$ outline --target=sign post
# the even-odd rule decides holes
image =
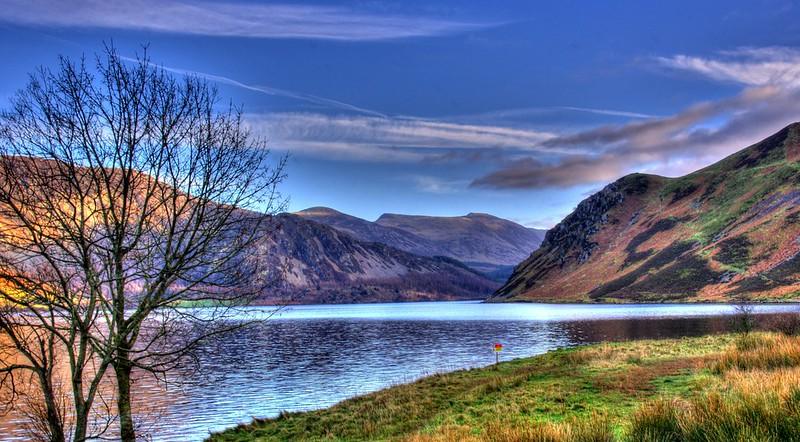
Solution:
[[[493,349],[496,356],[496,366],[499,362],[499,355],[500,353],[503,349],[503,345],[500,343],[495,343]]]

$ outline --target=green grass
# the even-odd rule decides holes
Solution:
[[[719,193],[713,197],[714,205],[707,208],[694,223],[693,227],[696,232],[691,239],[705,245],[711,242],[717,235],[734,221],[737,220],[753,206],[778,189],[787,188],[787,183],[800,172],[800,165],[793,163],[787,163],[783,158],[779,158],[774,161],[765,161],[759,166],[724,174],[724,185]],[[679,186],[694,175],[690,175],[679,180],[673,186]],[[766,169],[776,168],[769,173],[765,173]]]
[[[258,420],[212,436],[212,441],[295,440],[400,440],[411,441],[488,440],[492,441],[559,440],[638,440],[648,431],[665,426],[664,440],[691,440],[667,437],[670,425],[696,431],[705,425],[731,435],[740,430],[729,428],[730,423],[750,413],[764,417],[784,431],[793,420],[785,414],[796,405],[791,392],[773,397],[757,396],[754,387],[740,388],[751,375],[762,377],[760,384],[769,383],[773,373],[782,373],[800,363],[800,339],[760,333],[750,335],[746,343],[732,334],[679,339],[608,343],[573,349],[556,350],[540,356],[505,362],[498,366],[437,375],[342,402],[327,409],[301,413],[284,413],[276,419]],[[684,411],[656,417],[653,410],[667,409],[664,401],[682,401]],[[717,401],[720,420],[714,424],[712,411],[701,409],[707,398]],[[706,421],[691,421],[705,416]]]
[[[180,300],[172,303],[172,307],[179,308],[198,308],[219,307],[233,306],[237,305],[233,302],[222,300]]]

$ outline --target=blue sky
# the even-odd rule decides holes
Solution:
[[[532,226],[551,227],[591,192],[624,174],[639,171],[675,176],[697,169],[760,139],[800,117],[800,4],[790,1],[640,2],[425,1],[205,2],[172,0],[46,1],[1,0],[0,5],[0,102],[5,103],[36,66],[52,66],[60,55],[75,57],[100,51],[104,41],[112,40],[122,54],[133,57],[147,43],[152,61],[180,75],[191,72],[217,83],[223,96],[243,105],[253,131],[267,137],[276,153],[290,151],[289,176],[281,190],[291,199],[290,211],[323,204],[370,220],[385,212],[442,215],[488,212]]]

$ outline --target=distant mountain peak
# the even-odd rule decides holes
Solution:
[[[527,257],[540,244],[545,231],[527,228],[516,223],[484,213],[471,213],[460,216],[447,217],[385,213],[374,222],[368,221],[324,208],[310,208],[297,214],[301,216],[328,225],[364,241],[383,243],[411,253],[426,256],[443,256],[458,260],[479,271],[496,275],[507,275],[511,268]]]
[[[493,215],[487,213],[477,212],[471,212],[466,215],[467,218],[482,218],[499,219],[501,219]]]
[[[331,208],[322,206],[313,206],[315,207],[310,207],[299,211],[293,213],[301,216],[322,215],[342,215],[343,213]]]
[[[310,218],[294,214],[281,214],[273,217],[280,229],[273,234],[265,236],[251,256],[268,264],[264,266],[271,285],[264,298],[268,301],[294,303],[346,303],[390,301],[481,299],[493,291],[499,283],[468,268],[458,261],[440,257],[421,256],[376,242],[360,240],[352,235]],[[306,213],[321,213],[317,209]]]

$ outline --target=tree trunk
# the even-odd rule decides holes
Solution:
[[[39,373],[40,382],[42,382],[46,416],[45,417],[49,435],[51,442],[66,442],[63,424],[59,411],[55,394],[51,381],[47,373]]]
[[[118,394],[117,401],[120,424],[120,440],[124,442],[134,442],[136,438],[132,414],[131,401],[131,374],[132,368],[130,364],[125,362],[125,358],[120,358],[123,359],[114,365]]]
[[[72,383],[73,397],[75,412],[74,439],[75,442],[85,442],[88,429],[88,410],[83,395],[83,375],[82,370],[77,370],[73,368],[73,376]]]
[[[83,442],[87,439],[88,423],[88,410],[86,410],[85,406],[81,406],[75,405],[75,417],[74,432],[73,434],[75,442]]]

